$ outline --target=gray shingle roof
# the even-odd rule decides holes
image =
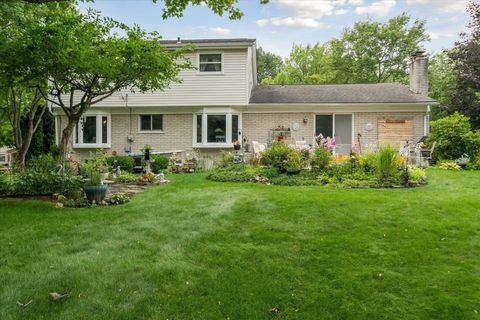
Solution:
[[[182,45],[183,44],[205,45],[216,44],[228,44],[232,45],[239,44],[246,44],[253,45],[257,39],[245,38],[228,38],[226,39],[180,39]],[[160,44],[168,46],[172,46],[179,45],[178,40],[160,40]]]
[[[413,93],[407,86],[396,83],[380,83],[378,84],[351,84],[329,85],[258,85],[253,88],[250,100],[250,103],[296,103],[300,104],[305,103],[318,104],[327,103],[425,103],[430,103],[435,104],[436,100],[432,99],[425,95]]]

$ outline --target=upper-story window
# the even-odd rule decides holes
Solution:
[[[220,73],[223,71],[222,60],[222,53],[199,53],[199,72],[204,73],[209,73],[213,72]]]
[[[140,115],[139,118],[139,127],[141,132],[162,132],[163,130],[163,115],[159,114],[153,114],[151,115]]]

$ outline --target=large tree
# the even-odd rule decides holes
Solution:
[[[30,31],[43,24],[47,12],[55,12],[54,16],[58,16],[70,4],[54,4],[47,6],[34,7],[20,2],[0,3],[0,6],[0,51],[0,99],[2,112],[12,128],[13,142],[18,151],[18,159],[21,167],[25,166],[25,159],[35,133],[41,122],[42,117],[45,112],[45,102],[41,94],[41,89],[46,89],[47,83],[45,75],[47,71],[47,59],[41,54],[42,50],[37,45]]]
[[[398,82],[406,82],[408,77],[407,70],[411,54],[422,48],[421,43],[430,39],[425,29],[425,21],[421,20],[411,21],[410,16],[403,14],[389,20],[385,23],[376,22],[369,19],[355,23],[353,27],[345,29],[339,38],[335,38],[325,44],[305,45],[294,45],[290,56],[277,76],[271,83],[311,84],[334,83],[355,83]]]
[[[457,86],[453,98],[453,111],[457,111],[470,117],[474,128],[480,128],[480,3],[471,2],[467,8],[471,18],[469,25],[470,33],[461,33],[461,40],[456,43],[454,49],[450,51],[449,57],[453,61],[454,71],[457,81]]]
[[[258,47],[256,52],[257,62],[257,79],[260,84],[263,80],[267,78],[274,78],[280,71],[283,65],[283,61],[281,57],[273,53],[264,51],[262,47]]]
[[[452,62],[448,56],[448,51],[446,52],[442,52],[432,55],[429,60],[429,96],[437,100],[441,104],[432,110],[432,120],[436,120],[448,114],[452,110],[453,96],[457,84],[453,69]]]
[[[47,90],[39,86],[37,87],[43,98],[62,110],[68,121],[62,132],[60,146],[60,154],[65,157],[73,130],[85,112],[92,106],[122,89],[129,89],[142,92],[163,89],[176,79],[179,70],[190,67],[190,62],[182,58],[183,53],[190,49],[189,47],[173,50],[167,50],[160,45],[160,38],[156,32],[148,34],[137,26],[130,27],[108,18],[102,18],[98,13],[91,10],[86,14],[80,14],[74,7],[55,17],[47,16],[44,24],[29,32],[38,43],[39,52],[50,60],[47,74],[49,83]],[[118,35],[117,30],[123,31],[125,36]]]

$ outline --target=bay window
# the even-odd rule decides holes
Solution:
[[[86,115],[81,118],[74,131],[74,148],[110,148],[110,130],[111,126],[110,115],[100,115]]]
[[[228,148],[233,146],[233,143],[241,138],[240,126],[240,118],[239,114],[225,113],[203,113],[194,115],[194,126],[197,130],[194,130],[194,147],[223,147]]]

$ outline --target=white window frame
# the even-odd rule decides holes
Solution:
[[[0,158],[0,164],[4,164],[8,163],[8,154],[6,153],[0,153],[0,157],[3,156],[4,158],[4,160],[1,160]]]
[[[78,129],[79,135],[78,139],[78,143],[76,143],[77,139],[77,125],[74,130],[73,141],[73,148],[111,148],[111,118],[110,114],[86,114],[81,117],[83,118],[88,117],[96,117],[96,127],[97,133],[96,137],[97,141],[96,143],[83,143],[83,129],[81,125]],[[102,131],[102,117],[107,117],[107,143],[102,143],[103,138]]]
[[[143,113],[138,115],[138,128],[137,132],[140,133],[164,133],[164,114],[162,113],[147,113],[143,114]],[[154,115],[161,115],[162,117],[162,130],[142,130],[141,125],[141,116],[152,116]],[[151,125],[152,127],[152,123],[151,121]]]
[[[199,51],[201,52],[197,52],[197,74],[200,75],[215,75],[224,74],[224,52],[220,51]],[[200,56],[206,54],[220,54],[221,56],[221,63],[220,61],[221,67],[221,71],[200,71]]]
[[[335,116],[338,115],[351,115],[352,117],[352,122],[351,127],[352,125],[352,132],[351,143],[352,147],[356,142],[355,141],[355,114],[350,112],[344,112],[346,113],[340,112],[336,112],[338,113],[315,113],[314,115],[313,134],[315,138],[317,136],[316,129],[316,116],[319,115],[328,115],[332,116],[332,135],[334,136],[329,138],[334,138],[336,133],[335,128]],[[335,149],[334,151],[333,149],[334,153],[335,155]]]
[[[193,147],[198,148],[233,148],[232,135],[232,118],[233,114],[238,116],[238,130],[239,132],[238,139],[241,143],[242,139],[242,116],[241,112],[214,112],[216,111],[208,112],[198,112],[193,114]],[[225,138],[227,142],[207,142],[208,136],[208,131],[207,124],[208,126],[207,115],[226,115],[226,133]],[[199,144],[197,141],[197,116],[202,114],[202,140]]]

